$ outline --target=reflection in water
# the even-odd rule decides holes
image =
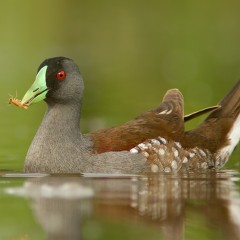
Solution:
[[[80,177],[78,176],[62,177],[55,176],[29,179],[25,182],[23,194],[28,196],[31,200],[33,210],[39,222],[47,234],[49,239],[91,239],[88,235],[82,233],[85,226],[83,223],[85,219],[90,219],[96,216],[101,216],[101,218],[124,221],[131,225],[137,223],[140,227],[144,225],[157,227],[159,230],[159,236],[163,235],[165,239],[187,239],[187,236],[198,236],[201,234],[201,228],[206,227],[209,231],[222,239],[240,239],[240,198],[238,186],[239,180],[236,172],[213,172],[194,174],[183,174],[169,175],[163,174],[157,175],[107,178],[105,177]],[[94,235],[94,239],[104,239],[100,231]],[[194,219],[200,216],[203,221],[195,221]],[[12,193],[12,189],[7,189],[8,193]],[[204,226],[195,226],[198,222]],[[192,233],[194,229],[198,229],[198,232]],[[94,232],[94,225],[91,230]]]
[[[140,215],[148,217],[159,222],[166,239],[184,239],[185,229],[187,219],[186,216],[188,212],[200,214],[206,219],[208,225],[212,227],[221,229],[222,234],[228,239],[240,239],[240,202],[239,193],[235,191],[235,187],[231,177],[223,173],[203,173],[199,175],[186,175],[167,178],[163,176],[144,178],[141,179],[140,189],[137,189],[134,204]]]
[[[80,239],[81,233],[80,226],[81,220],[87,216],[89,216],[92,210],[92,205],[91,200],[94,194],[93,190],[90,188],[82,185],[78,178],[56,177],[42,177],[38,178],[33,178],[26,181],[23,188],[10,188],[6,189],[6,192],[11,194],[15,193],[15,194],[28,197],[32,200],[31,204],[38,221],[43,228],[47,235],[47,239],[55,240],[56,239]]]
[[[48,239],[80,239],[81,232],[80,229],[81,218],[88,216],[91,212],[91,203],[90,199],[93,195],[92,189],[82,186],[81,183],[77,182],[76,179],[56,178],[46,177],[48,178],[41,178],[26,182],[25,187],[26,191],[33,201],[32,206],[39,222],[47,233]]]

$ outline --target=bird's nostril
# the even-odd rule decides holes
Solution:
[[[35,88],[37,89],[33,90],[33,92],[37,92],[35,91],[39,90],[39,88]]]

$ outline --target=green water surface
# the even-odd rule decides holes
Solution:
[[[81,130],[85,132],[104,127],[108,127],[120,124],[158,105],[166,91],[171,88],[179,88],[185,97],[185,112],[189,113],[198,109],[217,104],[240,77],[240,16],[239,12],[240,2],[236,1],[154,1],[80,1],[76,0],[30,1],[11,0],[0,2],[0,26],[1,30],[0,47],[0,81],[1,85],[0,104],[0,171],[0,239],[20,240],[31,239],[174,239],[240,239],[239,230],[240,215],[239,178],[239,146],[235,151],[223,171],[215,173],[200,173],[196,175],[177,175],[133,176],[116,178],[72,176],[36,177],[22,175],[21,171],[26,153],[45,111],[45,103],[40,103],[27,110],[8,105],[9,94],[21,98],[34,80],[38,66],[46,57],[63,56],[73,58],[79,66],[85,81],[85,90],[82,113]],[[197,125],[204,118],[186,124],[188,129]]]

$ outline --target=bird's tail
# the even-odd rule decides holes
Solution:
[[[196,146],[210,150],[212,153],[216,154],[216,159],[220,158],[226,161],[233,151],[236,146],[239,142],[240,138],[240,81],[238,81],[232,89],[228,93],[219,103],[220,107],[215,110],[196,128],[190,131],[186,132],[186,140],[188,145],[195,144]]]
[[[236,121],[238,117],[240,112],[240,80],[239,80],[226,96],[225,96],[219,104],[221,107],[212,112],[206,119],[207,121],[214,118],[231,118],[235,123],[235,119]],[[239,131],[240,133],[240,128]]]

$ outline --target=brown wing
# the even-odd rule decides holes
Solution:
[[[88,134],[92,140],[94,146],[95,152],[100,153],[111,151],[116,151],[129,150],[145,140],[158,137],[159,136],[177,139],[181,138],[184,132],[183,109],[183,97],[181,93],[178,89],[170,89],[165,95],[161,104],[156,108],[143,114],[128,122],[120,126],[112,128],[107,129],[99,130],[95,132]]]

